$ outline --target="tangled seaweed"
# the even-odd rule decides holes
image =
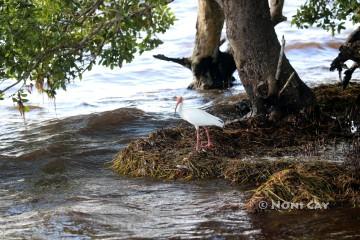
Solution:
[[[251,211],[259,210],[260,202],[266,202],[270,206],[274,202],[307,203],[312,201],[329,203],[333,206],[338,206],[344,204],[356,207],[360,205],[360,196],[358,191],[360,187],[360,179],[354,176],[342,166],[337,164],[321,161],[317,162],[295,164],[291,167],[279,171],[271,175],[268,180],[255,190],[253,195],[247,203],[245,207]]]

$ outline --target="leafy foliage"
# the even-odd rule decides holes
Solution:
[[[313,25],[323,28],[324,30],[331,31],[332,34],[338,33],[342,30],[345,29],[344,25],[346,20],[352,21],[354,24],[360,22],[360,2],[357,0],[307,0],[305,4],[298,9],[296,14],[293,18],[292,23],[293,24],[300,28],[307,28]]]
[[[175,19],[167,5],[170,0],[0,0],[0,83],[10,79],[14,82],[0,90],[0,99],[4,98],[4,92],[18,84],[20,91],[12,95],[14,102],[18,103],[19,108],[24,102],[25,96],[24,90],[26,86],[30,88],[34,85],[39,91],[45,93],[50,97],[55,97],[57,89],[66,89],[66,84],[78,77],[81,78],[84,71],[91,70],[94,64],[100,64],[112,68],[117,66],[121,67],[124,62],[130,62],[136,53],[140,53],[152,49],[161,44],[161,40],[157,37],[157,33],[163,33],[168,29]]]

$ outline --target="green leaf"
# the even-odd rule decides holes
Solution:
[[[315,25],[324,29],[324,30],[329,31],[333,34],[336,32],[340,33],[344,28],[344,20],[351,21],[355,24],[360,22],[360,2],[357,0],[307,0],[297,11],[296,15],[293,16],[291,23],[299,28],[306,28],[309,26]]]
[[[113,1],[106,0],[98,5],[94,5],[95,1],[85,1],[75,0],[71,1],[57,0],[48,1],[30,0],[10,0],[0,1],[0,53],[1,77],[5,79],[12,79],[22,83],[31,80],[41,93],[45,93],[50,97],[55,97],[57,89],[66,89],[66,85],[77,78],[81,79],[84,72],[92,70],[93,64],[97,63],[112,68],[121,67],[124,61],[129,62],[133,60],[136,54],[153,49],[162,43],[156,35],[167,30],[174,23],[175,18],[168,5],[167,0],[147,0]],[[25,93],[21,92],[20,98],[26,97]],[[14,103],[22,100],[14,98]]]
[[[24,112],[29,112],[30,111],[30,107],[28,106],[24,106],[23,109]]]

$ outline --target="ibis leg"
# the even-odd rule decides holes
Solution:
[[[207,147],[212,147],[213,145],[211,141],[210,136],[208,129],[208,128],[205,127],[205,129],[207,137],[208,143],[207,142]]]
[[[199,128],[196,128],[196,150],[199,151],[200,139]]]

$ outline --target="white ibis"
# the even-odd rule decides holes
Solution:
[[[184,105],[183,101],[183,97],[179,96],[181,97],[176,97],[176,101],[177,101],[175,109],[175,114],[178,108],[178,112],[182,119],[183,119],[195,126],[196,132],[196,150],[199,151],[200,140],[199,127],[204,127],[205,130],[207,135],[207,144],[205,147],[211,148],[213,145],[211,141],[208,129],[206,126],[217,126],[223,128],[224,126],[224,121],[219,118],[208,113],[203,110],[195,108],[186,108]]]

